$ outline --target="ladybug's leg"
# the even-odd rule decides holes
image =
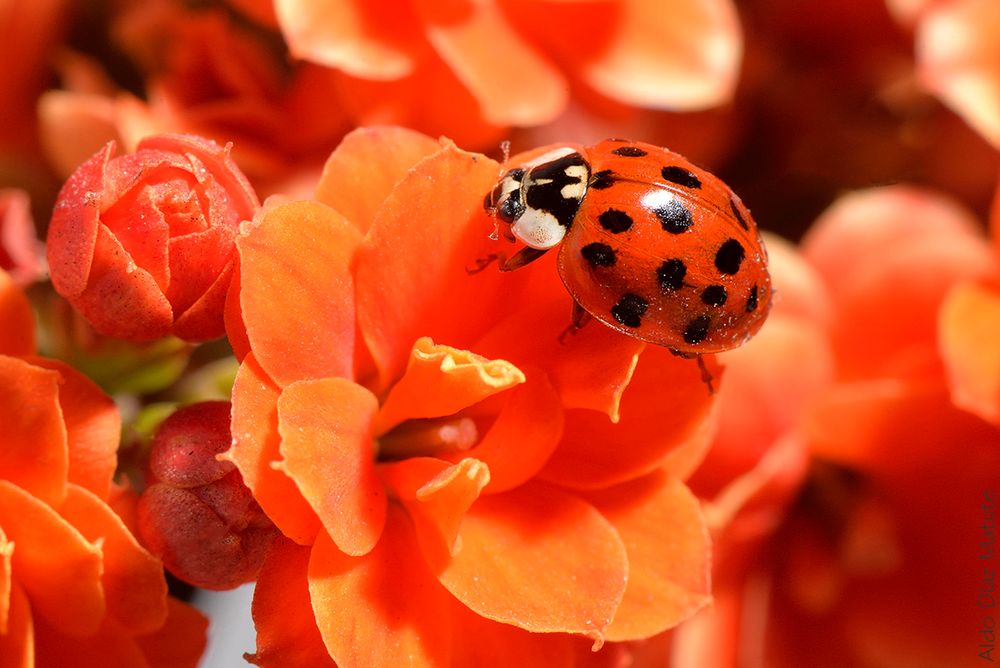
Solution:
[[[593,316],[582,307],[579,303],[573,300],[573,309],[571,319],[571,324],[562,332],[558,338],[559,342],[565,344],[567,336],[574,335],[580,329],[592,320]]]
[[[708,369],[701,354],[680,351],[669,347],[670,352],[674,355],[686,359],[694,358],[696,361],[701,374],[701,380],[706,385],[710,395],[714,395],[715,391],[713,383],[713,377],[711,373]]]
[[[500,271],[505,272],[513,271],[526,265],[542,256],[547,251],[544,249],[536,249],[529,247],[525,247],[508,257],[503,253],[492,253],[476,260],[472,267],[469,267],[465,270],[470,274],[475,274],[480,272],[494,262],[497,262]]]

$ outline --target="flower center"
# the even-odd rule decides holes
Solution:
[[[467,417],[450,416],[441,418],[408,420],[397,426],[378,438],[378,459],[383,461],[403,459],[422,456],[436,456],[468,450],[478,441],[478,430],[474,421]]]

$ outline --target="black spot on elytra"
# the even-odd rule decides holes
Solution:
[[[615,209],[607,209],[599,215],[598,220],[602,227],[611,233],[618,234],[629,230],[633,224],[632,218],[625,212]]]
[[[603,170],[593,174],[589,184],[589,188],[598,189],[606,189],[611,187],[615,181],[615,176],[611,170]]]
[[[661,175],[665,180],[688,188],[697,189],[701,188],[702,184],[699,178],[691,172],[679,166],[672,165],[663,167],[661,171]]]
[[[703,314],[695,317],[688,324],[683,333],[683,337],[686,343],[693,345],[697,345],[704,341],[707,336],[709,328],[710,320],[709,316]]]
[[[738,272],[745,257],[745,249],[736,239],[730,238],[721,245],[716,254],[715,259],[715,266],[721,272],[728,275],[734,275]]]
[[[757,309],[758,303],[758,286],[754,285],[751,289],[748,297],[746,303],[746,312],[752,312]]]
[[[612,151],[613,154],[624,157],[642,157],[647,155],[647,151],[635,146],[623,146]]]
[[[642,317],[648,308],[648,302],[640,296],[633,293],[624,293],[618,303],[611,308],[611,314],[618,322],[627,327],[636,328],[640,327]]]
[[[704,304],[711,306],[720,307],[724,305],[728,296],[725,286],[714,284],[706,287],[701,294],[701,299]]]
[[[551,213],[560,225],[569,228],[579,208],[581,199],[564,197],[562,193],[564,187],[579,183],[579,179],[568,174],[571,168],[581,166],[587,170],[587,164],[579,153],[572,153],[533,168],[530,174],[531,183],[526,190],[526,206]]]
[[[734,199],[730,199],[729,203],[733,214],[737,221],[744,230],[749,230],[749,226],[745,218],[740,211]]]
[[[679,259],[670,259],[663,262],[657,270],[657,276],[658,282],[662,290],[666,292],[672,292],[678,290],[683,286],[683,282],[686,275],[687,268],[684,262]]]
[[[677,199],[672,199],[665,203],[652,208],[653,213],[660,219],[663,229],[672,234],[679,234],[685,232],[691,227],[693,222],[690,210],[686,207]]]
[[[613,248],[606,244],[598,242],[594,242],[581,247],[581,256],[594,268],[603,267],[609,267],[614,265],[616,261],[616,254]]]

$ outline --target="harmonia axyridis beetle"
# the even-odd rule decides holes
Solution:
[[[574,324],[579,326],[588,314],[614,329],[641,340],[666,347],[680,356],[694,356],[736,348],[760,329],[770,307],[771,286],[765,249],[752,217],[736,195],[722,181],[677,154],[652,144],[610,139],[588,148],[569,146],[557,149],[505,172],[485,200],[485,208],[495,216],[506,239],[526,245],[508,258],[497,255],[502,271],[520,268],[559,244],[558,271],[575,304]]]

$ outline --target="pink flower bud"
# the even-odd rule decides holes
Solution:
[[[55,289],[76,307],[101,334],[137,341],[149,340],[172,334],[189,341],[209,340],[223,335],[223,307],[236,257],[234,238],[240,222],[251,219],[260,204],[253,188],[229,156],[229,149],[193,135],[158,135],[142,140],[135,153],[113,158],[115,146],[112,141],[77,169],[60,191],[48,234],[48,260]]]
[[[229,428],[230,403],[218,401],[195,404],[178,410],[163,422],[154,436],[150,460],[151,482],[140,498],[137,509],[139,532],[148,548],[162,559],[166,568],[178,578],[197,586],[209,589],[227,589],[255,579],[276,530],[259,506],[231,462],[218,462],[215,456],[228,448],[231,440]]]

